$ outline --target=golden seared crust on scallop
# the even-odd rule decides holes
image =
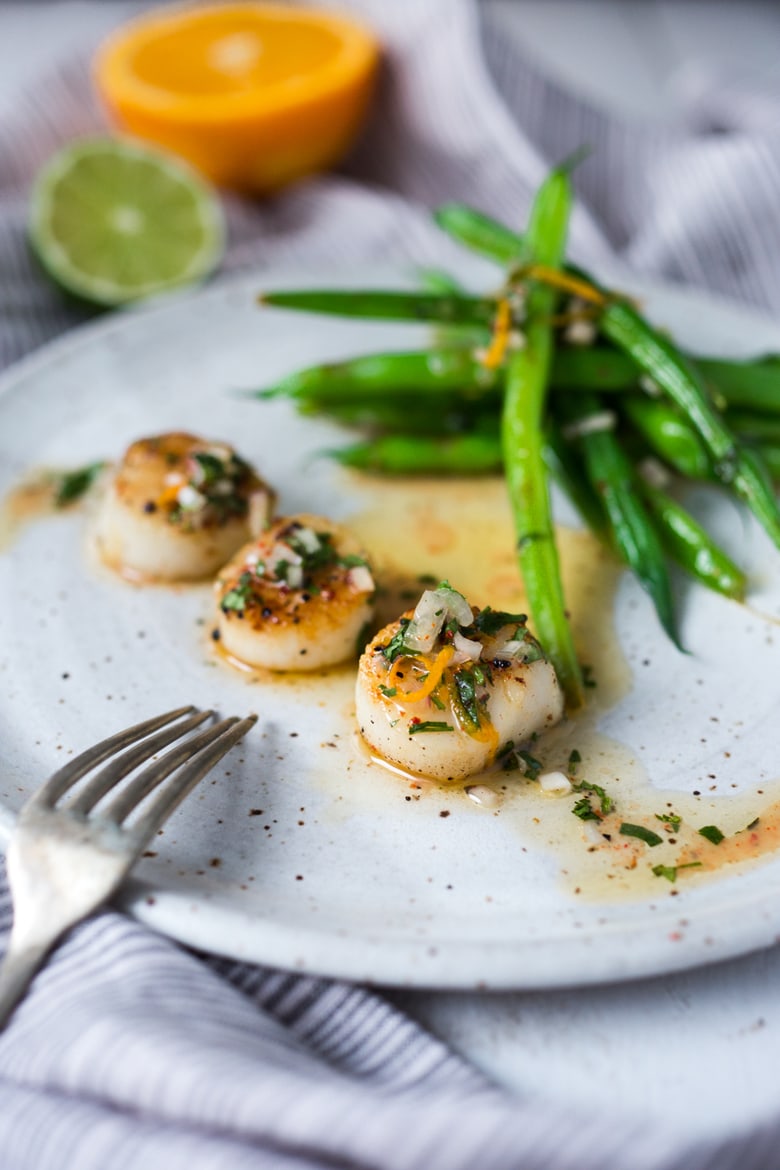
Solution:
[[[183,432],[172,432],[135,441],[127,450],[103,498],[97,519],[96,538],[99,554],[109,566],[130,577],[163,581],[194,580],[212,575],[243,544],[268,522],[276,494],[228,444],[208,440]]]
[[[356,714],[360,733],[377,756],[408,773],[445,781],[458,781],[492,766],[498,754],[517,750],[535,734],[555,724],[563,714],[563,701],[556,674],[525,625],[525,616],[473,608],[445,582],[436,590],[425,591],[417,608],[380,630],[361,655],[356,686]]]
[[[226,653],[250,665],[278,671],[313,671],[345,661],[358,653],[358,641],[372,617],[375,586],[369,563],[360,545],[344,527],[326,518],[310,514],[300,514],[275,520],[260,537],[240,550],[220,573],[215,586],[219,637]]]

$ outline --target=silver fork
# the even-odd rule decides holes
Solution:
[[[13,898],[14,918],[7,954],[0,968],[0,1028],[5,1023],[54,944],[65,932],[112,896],[153,835],[190,791],[256,722],[256,717],[225,719],[184,740],[132,777],[97,813],[94,808],[119,782],[162,750],[213,717],[214,711],[200,712],[190,705],[147,720],[98,743],[57,771],[22,807],[7,852],[7,870]],[[136,821],[129,825],[122,824],[143,800],[163,784]],[[102,763],[106,764],[65,802],[57,805],[76,783]]]

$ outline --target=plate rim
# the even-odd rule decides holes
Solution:
[[[241,947],[223,945],[228,931],[216,936],[211,926],[221,913],[220,898],[211,899],[201,891],[186,892],[165,882],[131,876],[113,902],[138,921],[188,946],[244,961],[279,967],[289,971],[378,985],[422,989],[471,990],[535,990],[628,981],[692,968],[756,951],[780,941],[780,904],[773,914],[770,891],[763,906],[753,898],[724,938],[708,939],[702,954],[692,954],[690,947],[669,946],[662,953],[633,948],[630,944],[647,933],[641,924],[633,932],[621,924],[621,936],[626,942],[624,962],[617,969],[598,954],[598,936],[583,929],[582,934],[539,939],[533,946],[547,957],[528,963],[529,943],[521,938],[505,940],[496,948],[491,939],[479,941],[486,953],[499,949],[504,962],[487,980],[458,977],[458,950],[473,950],[473,943],[453,942],[431,955],[431,940],[416,941],[412,935],[383,939],[351,938],[342,946],[332,931],[296,926],[291,930],[234,905],[234,918],[255,923]],[[291,281],[357,284],[363,272],[372,280],[392,280],[400,287],[409,280],[413,267],[379,262],[337,272],[295,266],[241,271],[204,286],[82,323],[27,353],[0,373],[0,399],[13,392],[19,382],[46,372],[62,358],[101,342],[116,332],[135,328],[145,319],[186,310],[186,305],[278,283],[288,286]],[[780,326],[767,312],[692,286],[643,279],[634,275],[623,282],[646,297],[683,300],[705,311],[709,307],[777,332],[780,348]],[[15,814],[0,799],[0,850],[5,851],[14,826]],[[579,956],[575,977],[568,977],[565,962],[551,975],[550,955],[559,949],[568,957],[574,948]],[[315,962],[296,954],[304,947]],[[355,941],[361,957],[355,962]]]

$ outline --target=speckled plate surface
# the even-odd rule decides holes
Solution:
[[[673,886],[646,876],[653,858],[640,857],[641,881],[610,883],[594,870],[588,887],[587,842],[569,808],[521,785],[496,808],[477,807],[461,790],[417,789],[366,760],[352,739],[348,674],[299,686],[255,681],[216,661],[209,643],[210,589],[135,588],[95,566],[87,548],[88,514],[82,508],[22,526],[0,551],[0,831],[6,836],[21,802],[61,760],[118,728],[187,701],[237,714],[255,710],[261,721],[242,747],[178,811],[123,893],[123,906],[151,926],[198,947],[287,968],[382,983],[423,987],[540,987],[625,978],[693,965],[769,945],[780,932],[780,856],[770,853],[753,865],[736,864]],[[282,511],[317,510],[367,524],[362,487],[312,456],[339,437],[330,425],[296,418],[285,403],[258,405],[228,395],[231,388],[261,384],[306,362],[420,343],[420,328],[329,321],[257,310],[255,277],[142,312],[112,317],[49,347],[4,375],[0,397],[0,489],[4,495],[31,469],[117,456],[137,436],[180,427],[232,441],[279,488]],[[703,491],[691,500],[751,573],[753,588],[747,609],[678,583],[686,658],[666,644],[642,595],[626,577],[598,601],[624,650],[626,685],[565,736],[611,747],[594,753],[593,773],[630,788],[630,772],[662,809],[679,801],[734,833],[744,818],[776,799],[779,675],[773,639],[780,610],[777,559],[761,533],[732,504]],[[647,291],[648,310],[692,347],[733,355],[780,348],[779,327],[735,307],[677,291]],[[495,507],[494,486],[474,487],[474,509]],[[339,282],[364,285],[389,280],[386,272],[370,271]],[[264,273],[262,286],[295,285],[302,276]],[[453,494],[453,526],[469,496]]]

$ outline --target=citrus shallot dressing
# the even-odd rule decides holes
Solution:
[[[713,795],[655,789],[635,751],[598,731],[598,719],[631,689],[631,671],[616,637],[613,618],[614,595],[623,569],[588,531],[559,528],[556,534],[566,599],[578,652],[596,686],[587,689],[587,706],[529,746],[545,772],[568,772],[571,752],[579,752],[573,782],[601,786],[617,807],[601,821],[582,821],[571,812],[583,790],[564,795],[548,795],[517,772],[490,771],[454,785],[471,798],[461,802],[478,814],[512,819],[524,840],[557,856],[563,885],[590,899],[657,896],[671,892],[677,885],[653,874],[653,866],[690,865],[679,873],[679,881],[697,881],[701,875],[772,852],[780,843],[780,782],[765,783],[758,794]],[[414,603],[425,585],[444,578],[476,604],[514,611],[528,608],[516,563],[512,522],[503,479],[378,481],[355,475],[366,509],[349,520],[350,527],[370,550],[380,587],[378,622],[389,620]],[[656,828],[662,844],[653,846],[618,832],[624,821]],[[448,787],[408,775],[415,800],[435,797]],[[718,824],[726,838],[716,846],[698,833],[700,826]],[[655,817],[672,813],[683,819],[677,832]],[[370,767],[375,777],[388,766],[375,759]],[[404,783],[403,774],[396,768],[391,784]],[[758,816],[760,824],[747,831]]]
[[[249,685],[283,687],[290,700],[291,731],[297,715],[305,726],[305,708],[313,704],[330,712],[332,730],[320,746],[323,764],[312,769],[311,779],[328,798],[325,819],[349,821],[358,807],[375,813],[378,826],[389,808],[404,800],[412,815],[441,815],[442,798],[461,815],[498,817],[523,847],[547,854],[553,861],[561,889],[584,900],[632,900],[662,897],[719,869],[772,853],[780,844],[780,784],[765,783],[757,795],[701,795],[654,788],[634,750],[597,730],[598,720],[631,689],[631,672],[613,630],[613,599],[622,569],[589,532],[562,528],[557,533],[565,592],[579,654],[596,686],[587,689],[587,706],[528,746],[546,773],[570,773],[571,752],[580,753],[572,783],[600,786],[613,800],[616,808],[598,821],[581,821],[571,810],[585,790],[550,795],[520,773],[494,769],[448,785],[410,774],[376,757],[355,728],[353,664],[305,675],[256,670],[229,659],[217,642],[209,642],[215,658],[242,670]],[[367,506],[346,523],[370,553],[378,586],[376,628],[416,603],[422,590],[444,578],[476,603],[514,611],[528,606],[514,558],[512,524],[503,481],[381,480],[350,475],[354,492]],[[656,831],[662,843],[654,847],[619,832],[623,822],[640,824]],[[717,823],[726,838],[718,847],[699,835],[699,827]],[[674,884],[652,873],[655,865],[684,866]],[[679,830],[657,819],[656,814],[681,816]]]
[[[56,493],[59,477],[55,471],[43,470],[33,473],[8,492],[0,504],[0,552],[6,552],[11,548],[25,526],[56,512]]]
[[[617,640],[613,622],[613,599],[622,568],[588,532],[560,527],[557,534],[564,588],[578,652],[596,685],[587,691],[587,706],[529,746],[546,772],[569,772],[571,751],[581,755],[573,777],[574,784],[600,785],[616,803],[616,809],[597,821],[580,821],[571,811],[582,791],[550,795],[518,772],[489,771],[449,786],[404,773],[373,757],[354,727],[354,662],[308,675],[251,668],[227,655],[212,635],[213,621],[205,619],[209,661],[222,663],[249,686],[283,688],[290,700],[290,733],[304,733],[307,709],[314,705],[330,712],[331,729],[321,745],[324,766],[312,769],[312,778],[330,797],[327,815],[336,820],[350,817],[358,805],[374,810],[379,821],[389,802],[412,801],[414,810],[425,815],[427,805],[456,800],[459,815],[500,817],[525,848],[542,851],[554,860],[562,889],[588,900],[632,900],[671,894],[722,869],[740,869],[780,848],[780,780],[764,780],[755,793],[718,795],[654,788],[635,752],[597,730],[599,717],[631,689],[631,672]],[[353,494],[367,505],[347,523],[372,556],[378,584],[376,629],[413,605],[423,589],[445,578],[477,604],[514,611],[528,608],[515,562],[512,524],[503,480],[380,480],[349,474]],[[0,509],[0,551],[7,551],[27,524],[59,512],[54,498],[60,475],[47,469],[31,475],[5,496]],[[662,844],[653,847],[618,832],[624,821],[656,830]],[[716,824],[725,837],[717,846],[699,834],[699,828]],[[675,884],[652,874],[658,865],[679,869]],[[109,574],[99,562],[89,532],[88,567]],[[681,817],[679,828],[658,819],[657,814]],[[82,501],[94,513],[97,492]],[[204,589],[204,585],[178,585],[174,589]]]

